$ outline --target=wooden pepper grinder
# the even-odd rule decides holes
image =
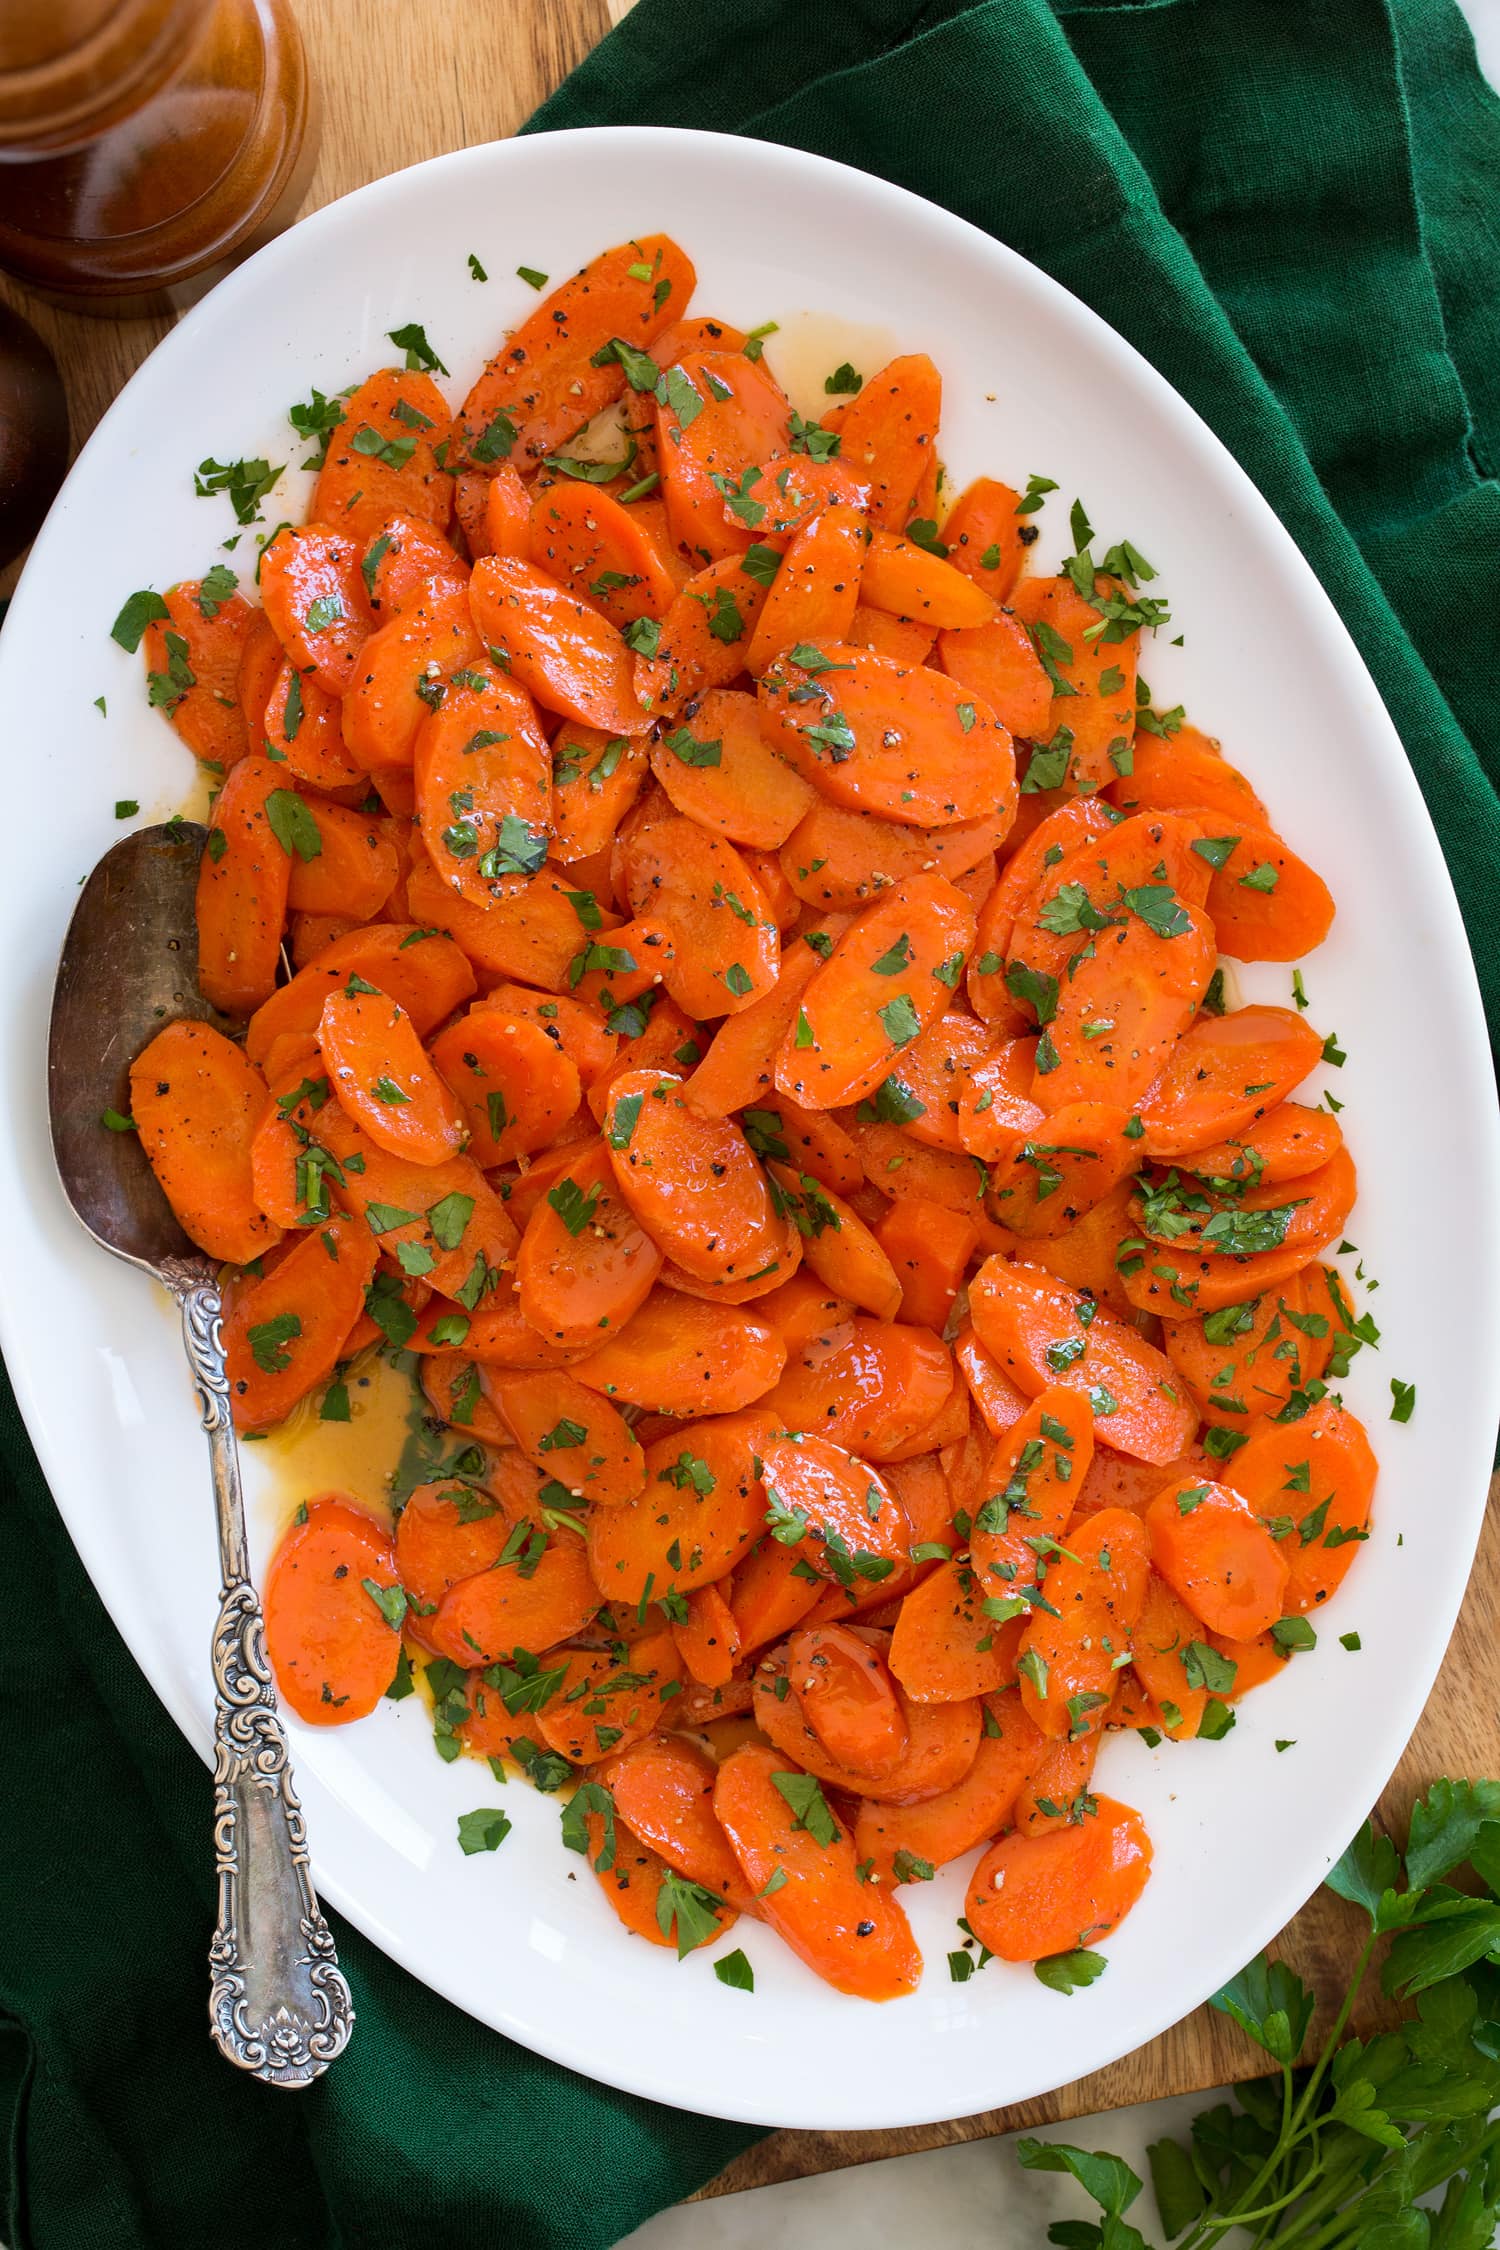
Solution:
[[[137,313],[170,303],[166,292],[255,247],[289,221],[307,185],[316,151],[316,106],[301,39],[287,0],[0,0],[0,266],[57,302],[79,311]]]

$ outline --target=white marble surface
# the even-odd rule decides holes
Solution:
[[[779,2250],[846,2250],[846,2246],[885,2241],[918,2241],[924,2250],[1038,2250],[1053,2219],[1097,2217],[1097,2207],[1066,2177],[1023,2172],[1014,2156],[1014,2135],[876,2163],[663,2212],[621,2243],[617,2250],[762,2250],[769,2241]],[[1148,2183],[1131,2217],[1150,2238],[1155,2212],[1145,2155],[1149,2142],[1185,2129],[1194,2112],[1219,2097],[1207,2092],[1113,2112],[1049,2132],[1088,2148],[1106,2148],[1125,2158]],[[1491,82],[1500,87],[1500,0],[1460,0],[1474,34],[1480,62]]]

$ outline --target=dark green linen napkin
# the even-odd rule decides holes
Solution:
[[[1493,475],[1500,410],[1500,118],[1453,0],[1057,0],[927,0],[645,0],[533,121],[535,128],[649,122],[738,131],[818,150],[909,186],[983,226],[1053,273],[1142,349],[1219,431],[1293,531],[1349,624],[1395,718],[1443,838],[1493,1008],[1500,994],[1496,949],[1482,945],[1500,873],[1500,689],[1492,647],[1500,588],[1500,501]],[[314,2090],[290,2096],[245,2082],[216,2057],[205,2034],[205,1944],[212,1912],[208,1778],[133,1665],[66,1538],[4,1384],[0,1384],[0,2094],[8,2121],[8,2250],[202,2250],[225,2239],[311,2250],[598,2250],[713,2174],[752,2134],[613,2094],[515,2048],[438,2000],[345,1925],[337,1933],[361,2018],[351,2050]]]

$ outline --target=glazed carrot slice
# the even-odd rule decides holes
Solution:
[[[770,1392],[784,1363],[784,1349],[774,1331],[743,1308],[705,1303],[670,1291],[656,1290],[612,1340],[573,1368],[579,1380],[621,1401],[675,1415],[732,1414]]]
[[[361,570],[361,544],[357,539],[325,525],[310,522],[306,527],[281,527],[264,550],[258,569],[263,606],[288,656],[301,674],[311,673],[317,684],[329,695],[343,696],[354,680],[364,642],[372,631],[373,618]]]
[[[259,1209],[252,1167],[253,1140],[271,1101],[264,1078],[239,1047],[207,1024],[179,1020],[156,1035],[130,1067],[130,1105],[142,1147],[158,1183],[187,1235],[213,1258],[246,1265],[277,1242],[281,1229]]]
[[[761,546],[744,555],[729,553],[694,574],[679,589],[661,622],[659,636],[643,641],[633,676],[637,726],[643,713],[654,719],[676,719],[689,705],[712,689],[729,685],[743,671],[749,643],[779,562],[774,550]]]
[[[723,1592],[717,1584],[696,1589],[687,1596],[687,1617],[672,1624],[673,1635],[686,1670],[694,1681],[707,1687],[722,1687],[732,1679],[740,1644],[738,1628]]]
[[[995,604],[974,578],[928,549],[888,531],[876,529],[871,534],[862,584],[862,598],[871,607],[942,630],[969,630],[985,626],[995,614]]]
[[[1210,1482],[1181,1486],[1174,1480],[1147,1508],[1144,1520],[1150,1539],[1152,1565],[1207,1628],[1247,1640],[1268,1629],[1282,1616],[1289,1575],[1287,1559],[1247,1499],[1225,1485]]]
[[[966,1321],[953,1341],[954,1357],[974,1404],[991,1436],[998,1437],[1013,1429],[1027,1411],[1030,1403],[975,1335],[971,1322]]]
[[[941,377],[925,353],[897,357],[869,379],[838,420],[839,457],[848,470],[869,480],[871,522],[893,532],[905,532],[929,461],[934,459],[941,404]]]
[[[496,550],[487,530],[486,515],[489,491],[500,480],[487,478],[482,471],[465,469],[453,479],[454,513],[463,536],[463,544],[471,561]],[[506,463],[502,464],[515,479],[523,495],[522,518],[523,533],[521,546],[514,552],[527,552],[530,500],[517,473]]]
[[[867,506],[870,487],[836,457],[818,461],[800,452],[776,455],[742,473],[736,488],[724,494],[723,509],[726,524],[783,553],[792,538],[814,514],[832,505]]]
[[[356,931],[334,941],[323,953],[256,1010],[246,1035],[246,1050],[253,1061],[264,1062],[274,1038],[287,1034],[316,1034],[327,998],[355,977],[373,984],[402,1006],[423,1038],[475,991],[475,979],[466,959],[450,939],[420,925],[392,923]]]
[[[776,1065],[779,1088],[806,1109],[828,1109],[859,1100],[884,1081],[897,1057],[945,1007],[973,940],[974,916],[969,902],[941,875],[916,875],[886,891],[843,935],[805,990],[797,1019],[782,1044]]]
[[[1125,811],[1186,811],[1224,815],[1232,828],[1245,823],[1258,829],[1271,826],[1266,809],[1246,778],[1221,755],[1218,745],[1192,726],[1183,725],[1169,740],[1140,733],[1135,738],[1131,771],[1109,784],[1109,797]]]
[[[653,1731],[681,1689],[682,1666],[670,1631],[649,1634],[635,1641],[624,1658],[600,1650],[559,1651],[564,1661],[562,1682],[537,1715],[537,1731],[550,1747],[575,1764],[591,1764],[616,1747],[627,1749]]]
[[[297,1401],[327,1381],[363,1308],[376,1263],[377,1244],[366,1228],[352,1219],[333,1216],[296,1243],[281,1261],[239,1299],[224,1323],[226,1363],[236,1427],[261,1431],[285,1419]]]
[[[406,1347],[414,1353],[476,1363],[482,1387],[489,1385],[496,1369],[539,1369],[568,1365],[584,1354],[580,1347],[562,1347],[539,1335],[523,1318],[517,1294],[501,1272],[481,1279],[494,1281],[494,1290],[481,1289],[472,1315],[453,1301],[434,1296]],[[464,1300],[475,1291],[465,1287]]]
[[[937,636],[935,629],[902,619],[860,603],[856,608],[854,619],[846,638],[851,643],[910,665],[920,665],[930,658]]]
[[[400,1652],[400,1635],[368,1588],[390,1593],[398,1589],[396,1563],[387,1532],[369,1515],[338,1494],[325,1494],[309,1501],[273,1556],[265,1587],[266,1644],[280,1696],[306,1725],[341,1725],[368,1715],[392,1683]]]
[[[423,1610],[438,1604],[453,1585],[495,1567],[513,1528],[513,1520],[490,1493],[477,1485],[453,1478],[416,1486],[409,1496],[396,1522],[395,1553],[398,1574],[411,1602]]]
[[[1013,735],[1028,740],[1047,734],[1053,691],[1027,627],[1009,611],[1002,610],[982,622],[962,630],[945,630],[938,635],[937,663],[962,690],[981,700]]]
[[[645,736],[618,736],[564,722],[553,740],[552,858],[567,865],[608,849],[623,819],[633,805],[648,771],[648,746]]]
[[[681,1079],[674,1072],[627,1071],[613,1080],[603,1126],[619,1191],[663,1254],[689,1275],[706,1283],[740,1281],[789,1254],[788,1221],[777,1212],[765,1174],[735,1122],[708,1117],[685,1102]]]
[[[1323,1041],[1298,1013],[1282,1008],[1253,1005],[1219,1016],[1202,1018],[1187,1029],[1160,1075],[1139,1105],[1145,1133],[1141,1148],[1149,1157],[1173,1159],[1248,1129],[1286,1098],[1322,1058]]]
[[[475,665],[452,678],[439,706],[421,720],[413,743],[413,776],[422,835],[433,869],[470,903],[487,908],[501,877],[535,874],[546,858],[550,827],[552,772],[548,743],[527,690],[487,665]]]
[[[149,702],[166,714],[179,737],[199,759],[228,769],[251,748],[261,749],[260,731],[250,732],[239,698],[241,669],[256,621],[256,613],[238,593],[217,597],[200,581],[187,581],[169,589],[164,599],[170,616],[148,623],[143,640]]]
[[[646,1448],[644,1489],[627,1503],[595,1511],[588,1520],[589,1561],[603,1600],[633,1608],[676,1589],[688,1593],[726,1577],[763,1531],[766,1500],[755,1463],[757,1447],[767,1427],[763,1416],[736,1414],[686,1424]]]
[[[615,1821],[612,1839],[601,1814],[590,1812],[586,1817],[587,1853],[597,1881],[611,1907],[627,1931],[655,1945],[677,1949],[679,1958],[714,1943],[734,1926],[736,1915],[722,1900],[715,1899],[706,1889],[698,1901],[709,1918],[702,1936],[680,1935],[676,1896],[667,1886],[670,1863],[632,1835],[622,1821]]]
[[[766,1521],[782,1542],[796,1547],[819,1573],[849,1587],[857,1578],[879,1584],[908,1559],[911,1532],[903,1508],[883,1479],[862,1459],[817,1435],[768,1438],[759,1448],[766,1503]]]
[[[346,788],[361,783],[361,770],[349,754],[342,735],[342,704],[284,658],[273,679],[252,739],[257,753],[267,751],[284,763],[290,777],[321,789]]]
[[[1084,598],[1068,577],[1025,582],[1013,605],[1070,692],[1054,692],[1044,734],[1057,755],[1061,776],[1057,784],[1077,795],[1100,789],[1117,779],[1130,761],[1136,726],[1135,678],[1138,634],[1113,642],[1097,632],[1104,620],[1096,602],[1121,594],[1120,581],[1096,576],[1094,599]]]
[[[358,927],[372,920],[385,907],[400,877],[398,850],[383,826],[368,816],[329,799],[302,793],[302,802],[320,847],[308,860],[297,853],[289,865],[288,906],[293,913],[341,914]]]
[[[598,608],[530,563],[492,554],[475,565],[469,593],[474,619],[484,643],[502,652],[515,679],[530,691],[542,707],[583,724],[600,727],[612,735],[630,732],[640,721],[634,694],[632,656],[618,630]]]
[[[1253,1181],[1261,1185],[1277,1184],[1306,1175],[1328,1163],[1344,1144],[1337,1118],[1327,1112],[1288,1102],[1277,1106],[1250,1128],[1192,1152],[1191,1167],[1196,1175],[1208,1180],[1223,1180],[1238,1185]]]
[[[404,601],[398,613],[371,633],[363,645],[342,705],[345,747],[359,766],[373,775],[395,810],[411,811],[411,801],[395,806],[387,787],[393,768],[398,775],[412,764],[416,740],[425,716],[445,696],[450,678],[478,660],[482,650],[466,588],[432,578]]]
[[[1044,1733],[1054,1738],[1101,1730],[1114,1693],[1117,1673],[1130,1653],[1132,1629],[1141,1612],[1153,1549],[1140,1519],[1126,1510],[1105,1510],[1068,1532],[1063,1551],[1045,1563],[1044,1600],[1030,1606],[1019,1661],[1022,1696],[1029,1714]]]
[[[878,896],[887,885],[932,868],[956,882],[984,862],[1009,834],[1012,810],[1007,802],[991,815],[938,828],[920,829],[818,800],[804,813],[779,853],[781,867],[795,895],[813,906],[856,910]]]
[[[995,1043],[991,1031],[960,1007],[948,1006],[902,1051],[877,1094],[876,1114],[895,1114],[912,1137],[929,1146],[958,1151],[962,1146],[961,1113],[968,1108],[971,1082],[993,1056]]]
[[[864,1189],[864,1173],[851,1138],[830,1113],[804,1110],[783,1096],[775,1096],[772,1104],[763,1108],[752,1103],[755,1115],[745,1115],[746,1131],[755,1130],[768,1158],[789,1163],[800,1173],[808,1174],[840,1197],[853,1197]]]
[[[1240,960],[1294,961],[1316,948],[1327,935],[1334,917],[1334,901],[1323,879],[1269,829],[1243,825],[1232,838],[1215,836],[1214,842],[1231,846],[1215,870],[1208,895],[1208,910],[1222,950]]]
[[[790,653],[778,659],[758,683],[763,727],[776,749],[830,802],[917,827],[938,827],[994,815],[1014,801],[1014,760],[1010,735],[987,706],[942,673],[901,664],[850,644],[829,642],[817,648],[817,662],[798,663]]]
[[[793,1634],[788,1647],[787,1676],[806,1718],[829,1755],[841,1766],[877,1781],[890,1775],[901,1761],[909,1742],[906,1718],[882,1653],[844,1625],[826,1624],[806,1627]]]
[[[826,1586],[808,1564],[799,1571],[804,1559],[795,1551],[768,1537],[760,1540],[734,1569],[730,1606],[743,1656],[782,1638],[821,1600]]]
[[[322,1060],[339,1103],[381,1149],[419,1164],[437,1164],[458,1152],[467,1136],[462,1113],[450,1089],[432,1065],[404,1009],[381,992],[344,989],[331,994],[324,1005],[318,1035]]]
[[[741,855],[719,836],[710,835],[695,822],[675,815],[636,832],[626,851],[627,888],[634,912],[667,926],[676,953],[662,962],[661,977],[672,997],[689,1016],[710,1019],[748,1007],[773,986],[780,957],[779,932],[768,900]]]
[[[1003,1599],[1006,1589],[996,1586],[993,1592],[966,1560],[945,1562],[902,1598],[892,1636],[890,1666],[909,1696],[921,1703],[942,1703],[985,1694],[1014,1683],[1023,1623],[1020,1613],[997,1623],[985,1605],[998,1594]]]
[[[1132,1113],[1107,1103],[1079,1102],[1057,1109],[1048,1117],[1044,1128],[1019,1137],[992,1164],[988,1206],[999,1223],[1027,1241],[1064,1234],[1138,1167],[1140,1142],[1127,1137]]]
[[[667,516],[674,541],[711,561],[744,549],[750,535],[743,527],[726,519],[725,492],[739,489],[747,472],[788,447],[790,406],[769,368],[738,353],[686,351],[663,372],[656,390],[656,437]]]
[[[1015,1830],[1029,1836],[1046,1835],[1077,1825],[1094,1814],[1097,1802],[1090,1787],[1103,1735],[1103,1726],[1081,1733],[1075,1740],[1069,1733],[1052,1739],[1026,1775],[1016,1798],[1013,1814]]]
[[[249,1016],[271,997],[276,981],[290,878],[290,857],[273,824],[273,816],[297,811],[295,793],[287,790],[285,772],[269,759],[251,755],[236,762],[215,802],[213,824],[199,869],[195,905],[198,939],[198,983],[205,997],[228,1015]]]
[[[795,1230],[792,1241],[801,1240],[801,1255],[826,1288],[879,1320],[894,1320],[901,1306],[901,1283],[882,1245],[849,1204],[813,1176],[786,1164],[774,1163],[770,1167],[778,1204]]]
[[[511,462],[502,460],[497,464],[488,484],[484,502],[484,536],[480,545],[471,547],[471,553],[476,561],[482,552],[523,557],[530,554],[530,519],[531,497],[515,466]]]
[[[1357,1175],[1346,1150],[1342,1149],[1324,1166],[1300,1179],[1239,1190],[1233,1181],[1226,1196],[1206,1188],[1181,1191],[1170,1184],[1173,1175],[1132,1199],[1131,1218],[1141,1232],[1131,1238],[1134,1253],[1121,1267],[1128,1295],[1137,1307],[1174,1319],[1215,1312],[1286,1281],[1342,1232],[1357,1195]],[[1175,1215],[1181,1222],[1180,1237],[1171,1235]]]
[[[471,1436],[487,1447],[498,1449],[510,1444],[510,1433],[483,1392],[477,1362],[453,1354],[427,1355],[419,1359],[418,1377],[431,1410],[445,1425]]]
[[[678,812],[727,837],[732,843],[774,850],[785,842],[815,800],[807,782],[772,751],[761,733],[757,703],[749,692],[715,689],[703,696],[690,721],[657,740],[651,748],[651,768]]]
[[[807,1432],[877,1463],[900,1453],[950,1401],[953,1389],[952,1359],[947,1347],[930,1331],[905,1324],[882,1323],[857,1314],[851,1322],[849,1340],[828,1351],[820,1345],[789,1356],[782,1376],[764,1402],[788,1429]]]
[[[1153,1701],[1158,1725],[1175,1739],[1194,1739],[1209,1697],[1203,1668],[1193,1644],[1202,1642],[1202,1622],[1154,1567],[1148,1574],[1145,1598],[1132,1635],[1132,1671]]]
[[[615,337],[642,351],[671,323],[692,292],[695,276],[691,262],[669,237],[654,234],[607,251],[549,294],[509,336],[470,390],[455,423],[455,453],[490,474],[501,460],[528,469],[580,429],[624,389],[625,370],[613,356],[594,364]]]
[[[984,1021],[1019,1027],[1028,1007],[1034,1015],[1036,1003],[1026,982],[1013,993],[1004,974],[1016,921],[1039,883],[1071,852],[1117,825],[1113,809],[1096,797],[1072,799],[1049,813],[1011,855],[1000,878],[981,909],[966,987],[971,1007]]]
[[[951,1862],[1007,1826],[1022,1783],[1047,1742],[1025,1712],[1018,1691],[1013,1688],[983,1698],[983,1731],[972,1765],[963,1777],[943,1794],[906,1807],[861,1800],[855,1828],[855,1849],[861,1863],[872,1861],[881,1884],[927,1879],[927,1872]]]
[[[745,669],[756,678],[777,658],[802,643],[837,644],[846,640],[860,595],[868,535],[863,508],[836,501],[809,517],[790,539],[759,615],[745,658]]]
[[[1094,1944],[1117,1927],[1140,1896],[1151,1871],[1152,1846],[1137,1812],[1101,1795],[1091,1816],[1042,1837],[1012,1835],[999,1841],[979,1863],[966,1898],[966,1918],[979,1942],[1003,1961],[1033,1961]]]
[[[385,622],[436,581],[459,587],[468,585],[469,567],[439,530],[410,514],[397,512],[386,517],[364,547],[360,567],[377,623]]]
[[[531,1328],[556,1343],[593,1348],[601,1337],[622,1330],[643,1307],[662,1264],[661,1254],[616,1192],[608,1152],[602,1144],[572,1159],[563,1178],[541,1199],[527,1222],[517,1258],[517,1281],[521,1308]]]
[[[243,748],[262,741],[267,704],[278,675],[286,658],[279,639],[264,609],[251,611],[251,620],[242,643],[234,690],[243,723]]]
[[[1179,1394],[1164,1354],[1090,1297],[1081,1297],[1039,1267],[989,1258],[971,1284],[970,1306],[976,1333],[1008,1375],[1034,1397],[1054,1383],[1089,1397],[1096,1431],[1118,1450],[1144,1460],[1168,1463],[1187,1448],[1196,1428],[1196,1412]]]
[[[676,586],[646,522],[598,486],[569,480],[556,483],[537,493],[530,504],[527,558],[558,584],[582,593],[621,631],[642,617],[662,618],[673,598]]]
[[[957,1144],[986,1165],[1007,1159],[1026,1135],[1040,1132],[1048,1126],[1047,1114],[1032,1098],[1038,1041],[1033,1037],[1005,1038],[1002,1033],[984,1057],[974,1062],[958,1087]],[[991,1033],[1001,1033],[999,1023],[991,1024]]]
[[[770,989],[741,1010],[721,1020],[703,1057],[686,1084],[685,1099],[707,1116],[724,1116],[735,1110],[776,1098],[775,1056],[794,1020],[801,996],[821,964],[821,952],[799,939],[789,942],[780,956],[777,975]]]
[[[1225,1475],[1275,1533],[1290,1516],[1294,1529],[1278,1543],[1289,1572],[1283,1600],[1285,1613],[1302,1614],[1322,1605],[1341,1584],[1367,1531],[1378,1465],[1364,1428],[1354,1415],[1327,1398],[1296,1423],[1262,1425],[1229,1465]]]
[[[608,1403],[561,1371],[496,1375],[486,1388],[516,1443],[543,1475],[558,1482],[576,1499],[617,1507],[636,1497],[644,1487],[646,1469],[641,1445],[630,1427]]]
[[[444,396],[428,374],[391,368],[372,375],[345,401],[343,417],[330,440],[309,511],[313,519],[343,533],[374,535],[391,515],[398,513],[446,528],[453,510],[452,482],[434,452],[450,435],[450,412]]]
[[[981,1733],[981,1706],[977,1700],[918,1704],[897,1683],[896,1692],[906,1723],[906,1744],[896,1765],[878,1780],[844,1765],[832,1756],[812,1727],[791,1684],[786,1647],[762,1657],[754,1674],[754,1714],[757,1725],[778,1751],[824,1781],[853,1795],[893,1803],[921,1802],[953,1787],[971,1768]],[[889,1635],[860,1624],[847,1629],[884,1657],[888,1653]]]
[[[957,498],[943,525],[942,536],[951,564],[969,576],[997,603],[1007,600],[1023,570],[1028,549],[1024,535],[1028,519],[1016,512],[1020,496],[1011,486],[983,476],[972,481]]]
[[[435,1616],[422,1622],[430,1644],[439,1653],[468,1668],[508,1659],[517,1648],[533,1652],[553,1648],[584,1628],[596,1612],[600,1598],[590,1574],[584,1544],[576,1531],[564,1526],[506,1543],[515,1550],[510,1559],[456,1583],[442,1598]]]
[[[483,1167],[494,1167],[549,1144],[578,1108],[581,1093],[578,1069],[540,1023],[485,1004],[447,1026],[431,1043],[431,1060],[463,1109],[470,1155]]]
[[[632,1835],[646,1843],[681,1874],[719,1895],[738,1911],[752,1911],[752,1897],[712,1805],[717,1767],[700,1749],[680,1736],[657,1735],[613,1756],[603,1774],[618,1814]]]
[[[747,1745],[723,1762],[715,1784],[714,1808],[762,1915],[813,1972],[840,1991],[870,2000],[894,1999],[915,1988],[920,1975],[920,1956],[901,1905],[889,1891],[859,1882],[853,1840],[830,1819],[821,1834],[814,1833],[815,1812],[799,1813],[793,1803],[803,1776],[785,1769],[775,1751]]]
[[[436,873],[418,839],[407,884],[408,909],[428,927],[446,932],[476,969],[489,980],[519,979],[557,994],[577,991],[584,978],[586,954],[596,938],[579,913],[598,916],[598,943],[603,944],[620,919],[566,880],[558,881],[546,874],[498,877],[491,887],[490,903],[482,909],[463,899]]]
[[[330,1101],[312,1120],[317,1139],[333,1161],[319,1168],[328,1173],[337,1202],[357,1216],[405,1271],[417,1271],[430,1287],[474,1312],[501,1286],[502,1270],[514,1251],[517,1231],[499,1199],[471,1159],[460,1154],[433,1165],[389,1153],[346,1116],[340,1104]],[[455,1326],[455,1306],[437,1307],[431,1317]],[[462,1337],[450,1334],[448,1341],[455,1350]],[[421,1338],[411,1338],[412,1348],[421,1348]]]
[[[998,1438],[986,1458],[982,1502],[974,1508],[969,1554],[984,1591],[1005,1606],[1010,1597],[1040,1583],[1052,1543],[1064,1535],[1093,1460],[1094,1448],[1090,1402],[1080,1393],[1057,1384],[1045,1390]]]
[[[1208,1420],[1245,1432],[1254,1416],[1279,1414],[1296,1390],[1322,1377],[1339,1323],[1329,1299],[1322,1269],[1313,1264],[1272,1290],[1218,1313],[1165,1324],[1165,1350],[1183,1385]]]

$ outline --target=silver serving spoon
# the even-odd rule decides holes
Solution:
[[[215,1850],[219,1892],[209,2008],[212,2036],[229,2061],[276,2086],[307,2085],[343,2050],[353,2029],[353,2003],[311,1880],[304,1826],[265,1651],[259,1598],[250,1578],[238,1458],[225,1366],[215,1265],[185,1236],[155,1181],[135,1133],[105,1129],[103,1111],[127,1112],[129,1063],[168,1021],[187,1017],[229,1027],[197,990],[194,894],[206,830],[175,821],[133,832],[108,851],[83,887],[67,934],[55,986],[49,1038],[49,1105],[54,1154],[74,1214],[99,1244],[160,1280],[176,1297],[209,1445],[223,1583],[211,1653],[215,1692]]]

